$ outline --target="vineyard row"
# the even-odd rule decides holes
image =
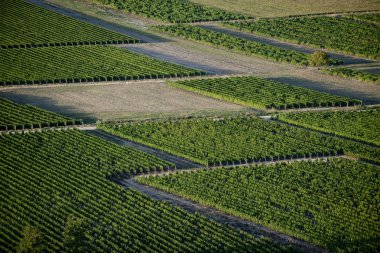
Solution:
[[[78,20],[46,9],[27,2],[22,0],[4,0],[0,2],[1,15],[0,18],[0,32],[1,36],[0,45],[0,49],[45,47],[58,46],[92,45],[99,44],[113,44],[138,43],[139,39],[134,38],[84,22]]]
[[[52,48],[48,47],[29,49],[0,50],[0,85],[39,84],[54,83],[95,82],[106,81],[135,80],[147,79],[196,76],[201,75],[205,75],[205,72],[184,67],[159,60],[123,49],[114,47],[104,46],[80,46],[76,47],[56,47]]]

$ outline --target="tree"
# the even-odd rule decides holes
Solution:
[[[88,226],[87,225],[84,219],[78,218],[74,216],[69,216],[67,221],[65,227],[63,234],[63,244],[65,252],[87,252],[87,239],[85,235]]]
[[[322,51],[316,51],[309,55],[309,65],[313,66],[317,66],[328,65],[328,64],[330,61],[330,57],[326,52]]]
[[[42,234],[38,229],[38,228],[28,225],[23,228],[22,234],[22,238],[17,248],[17,252],[20,253],[36,253],[44,251],[45,247],[44,246],[44,238]]]

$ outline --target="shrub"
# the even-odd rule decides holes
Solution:
[[[328,64],[330,61],[330,57],[326,52],[322,51],[316,51],[309,55],[309,65],[313,66],[317,66],[328,65]]]

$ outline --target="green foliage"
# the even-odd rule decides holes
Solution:
[[[250,118],[212,119],[190,119],[175,121],[157,121],[138,123],[130,123],[122,125],[101,124],[97,127],[113,134],[186,158],[205,165],[236,164],[257,161],[273,161],[286,159],[346,154],[373,161],[380,162],[380,148],[373,147],[349,140],[344,140],[334,137],[272,121],[265,121],[259,118]]]
[[[221,78],[189,80],[173,82],[169,82],[173,86],[200,93],[209,96],[231,102],[263,109],[290,109],[311,107],[338,106],[348,106],[361,104],[360,100],[346,98],[316,91],[300,87],[285,84],[257,77],[233,77],[231,78]]]
[[[365,72],[358,70],[341,67],[339,68],[322,69],[321,71],[326,74],[344,77],[345,78],[349,78],[356,79],[362,81],[375,83],[380,85],[380,75],[371,73]]]
[[[380,14],[378,13],[367,13],[367,14],[349,15],[347,15],[348,18],[359,21],[363,22],[367,22],[368,23],[380,25]]]
[[[228,25],[237,27],[243,30],[297,43],[309,45],[321,48],[331,49],[340,52],[376,59],[380,59],[380,28],[371,24],[356,22],[344,17],[318,16],[316,17],[302,17],[280,18],[264,18],[251,22],[244,21],[239,23],[229,22]]]
[[[46,237],[46,252],[63,252],[63,232],[67,227],[68,216],[73,215],[79,219],[84,219],[89,226],[86,235],[88,242],[88,252],[262,252],[285,252],[285,248],[266,238],[257,238],[227,226],[223,226],[200,215],[190,213],[164,202],[156,201],[134,190],[127,190],[110,181],[105,177],[121,171],[126,172],[133,170],[144,171],[172,165],[155,157],[133,149],[119,146],[76,130],[66,131],[45,131],[38,133],[7,135],[0,135],[0,197],[1,209],[0,252],[10,252],[18,245],[23,224],[37,226]]]
[[[243,15],[231,13],[218,9],[212,8],[197,4],[191,3],[190,1],[174,0],[143,0],[145,1],[137,0],[95,0],[104,4],[109,4],[121,10],[131,13],[145,16],[149,18],[154,18],[174,23],[209,21],[227,20],[244,19],[249,18]]]
[[[183,76],[203,75],[204,72],[191,69],[158,60],[139,54],[119,48],[107,46],[81,46],[77,47],[46,47],[31,49],[20,49],[0,50],[0,85],[6,85],[52,83],[91,82],[103,81],[141,79],[172,77]]]
[[[288,164],[281,163],[272,165],[226,168],[171,173],[160,176],[138,177],[139,182],[176,194],[208,206],[212,206],[224,212],[244,218],[311,242],[326,248],[334,252],[378,252],[380,245],[379,209],[380,173],[379,167],[343,159],[333,159],[328,161],[308,162],[295,162]]]
[[[21,235],[22,237],[17,248],[16,252],[19,253],[38,253],[42,252],[46,249],[44,245],[44,238],[38,228],[27,225],[23,229]]]
[[[155,26],[156,29],[184,38],[208,43],[225,48],[230,49],[250,55],[254,55],[266,59],[279,62],[283,62],[302,65],[308,65],[308,55],[306,54],[297,52],[293,50],[281,49],[281,48],[249,40],[236,37],[222,33],[209,30],[200,27],[189,25],[184,25],[161,26]]]
[[[77,20],[73,18],[56,13],[26,2],[21,0],[2,0],[0,3],[0,32],[1,36],[0,41],[0,48],[50,46],[61,46],[87,44],[108,44],[131,43],[139,42],[139,40],[134,38],[101,28],[91,24]]]
[[[5,99],[0,98],[0,130],[8,130],[25,129],[38,128],[50,126],[60,126],[81,124],[81,121],[71,119],[33,106],[17,104]]]
[[[67,220],[63,233],[63,246],[65,250],[65,252],[71,252],[75,253],[84,252],[88,252],[89,249],[87,243],[86,233],[88,229],[88,224],[86,224],[85,220],[80,218],[78,218],[72,215],[70,215]]]
[[[336,135],[355,139],[380,146],[380,110],[373,110],[347,111],[342,111],[310,112],[288,113],[278,115],[280,120],[286,122],[296,125],[309,128],[334,134]]]
[[[322,51],[315,51],[315,52],[309,55],[309,65],[314,66],[319,66],[328,65],[329,61],[330,61],[330,57],[329,56],[326,52]]]

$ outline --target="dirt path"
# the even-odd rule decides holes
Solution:
[[[29,1],[66,15],[109,29],[138,38],[148,43],[128,45],[124,48],[170,62],[180,64],[185,66],[203,70],[212,74],[220,75],[237,74],[241,74],[262,76],[276,81],[285,82],[294,85],[342,96],[360,99],[366,104],[380,104],[380,85],[375,85],[353,80],[323,74],[314,68],[308,68],[273,62],[250,56],[243,55],[239,53],[232,52],[223,48],[214,47],[206,44],[175,38],[168,35],[158,33],[147,30],[151,21],[146,19],[136,18],[130,16],[110,9],[108,16],[100,14],[101,19],[96,17],[97,9],[91,12],[84,9],[85,13],[91,13],[96,16],[91,16],[74,10],[62,7],[63,4],[56,6],[48,1],[58,2],[51,0],[29,0]],[[102,19],[112,19],[113,22],[109,22]],[[127,27],[126,24],[131,24],[131,28]],[[122,23],[122,25],[114,23]]]
[[[65,8],[61,6],[56,5],[45,0],[25,0],[28,2],[58,13],[75,18],[82,21],[93,24],[106,29],[110,30],[133,37],[140,39],[143,43],[147,42],[152,43],[157,43],[169,41],[158,36],[149,33],[143,32],[149,28],[147,27],[150,25],[157,24],[153,20],[142,18],[132,15],[128,15],[120,11],[117,12],[117,15],[126,20],[122,25],[100,19],[72,9]],[[124,25],[129,23],[131,24],[127,27]]]
[[[120,180],[119,184],[128,189],[129,188],[134,189],[151,197],[154,199],[161,201],[165,201],[171,204],[179,207],[191,213],[199,213],[212,220],[224,225],[228,225],[244,231],[257,237],[264,236],[272,239],[282,244],[289,245],[289,244],[305,252],[327,252],[327,251],[312,245],[302,240],[285,235],[272,230],[255,223],[244,220],[234,216],[228,215],[213,208],[205,206],[202,206],[192,201],[186,200],[177,196],[159,190],[148,186],[137,183],[133,178]]]
[[[93,84],[77,84],[59,85],[23,87],[8,87],[0,88],[0,97],[8,99],[17,103],[28,104],[61,114],[71,118],[83,119],[85,123],[94,123],[98,120],[109,121],[120,121],[135,118],[143,119],[148,118],[183,117],[193,115],[202,115],[228,113],[233,113],[243,111],[256,111],[256,110],[210,98],[167,85],[164,80],[147,80],[149,81],[119,82],[105,82]]]
[[[112,142],[123,146],[128,146],[145,152],[156,156],[164,160],[174,163],[177,169],[181,169],[198,168],[202,167],[202,165],[196,163],[170,154],[169,153],[152,148],[148,147],[144,145],[133,142],[108,133],[98,129],[95,130],[92,130],[87,132],[96,136]]]
[[[221,224],[230,226],[248,233],[256,237],[264,236],[284,245],[290,245],[302,251],[320,253],[328,251],[308,243],[300,239],[289,236],[275,231],[256,223],[251,222],[235,216],[229,215],[208,206],[203,206],[197,203],[177,196],[157,189],[152,187],[140,184],[136,182],[134,177],[126,179],[122,179],[117,183],[119,184],[127,189],[133,189],[145,194],[158,201],[164,201],[181,208],[191,213],[198,213],[212,220]],[[87,131],[94,135],[121,145],[127,145],[157,156],[163,159],[175,163],[177,168],[181,168],[188,172],[203,168],[203,166],[169,154],[135,143],[126,140],[100,130]],[[299,158],[281,162],[293,162],[305,160],[319,160],[322,158]],[[265,162],[255,163],[257,164],[272,164],[278,162],[267,161]],[[155,172],[150,174],[162,174],[171,173],[172,171],[159,173]],[[228,167],[235,166],[236,165],[231,165]],[[217,168],[217,166],[211,168]]]
[[[280,41],[276,39],[255,34],[237,30],[219,25],[220,24],[213,23],[215,24],[199,25],[200,27],[219,32],[231,35],[237,37],[253,41],[255,41],[274,46],[285,49],[287,49],[309,54],[317,50],[318,49],[307,46],[295,44],[287,42]],[[344,61],[344,64],[376,64],[376,67],[380,62],[359,57],[342,54],[330,51],[329,50],[325,50],[330,54],[332,58],[342,60]]]
[[[199,69],[211,74],[220,75],[243,74],[266,74],[269,72],[291,72],[296,68],[286,64],[280,64],[273,62],[232,52],[227,50],[210,46],[202,43],[183,40],[174,37],[172,42],[164,43],[155,43],[133,44],[126,45],[124,48],[162,60],[192,68]]]

